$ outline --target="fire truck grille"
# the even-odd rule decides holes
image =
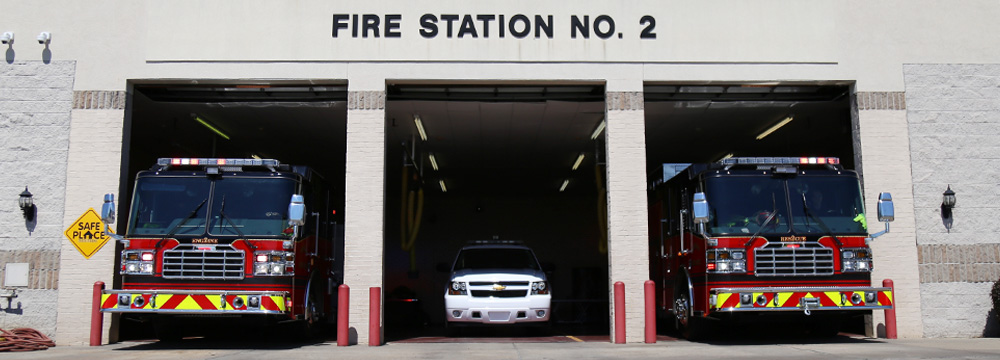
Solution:
[[[182,245],[173,249],[164,251],[162,277],[168,279],[234,280],[240,280],[244,278],[244,251],[236,250],[230,246],[217,246],[208,250],[199,250],[197,246],[189,245]]]
[[[804,248],[774,247],[776,248],[760,248],[755,250],[755,271],[757,276],[800,276],[833,275],[834,259],[833,250],[829,248]]]
[[[527,294],[527,290],[506,290],[502,291],[484,290],[472,290],[471,292],[473,297],[493,297],[504,298],[525,297]]]

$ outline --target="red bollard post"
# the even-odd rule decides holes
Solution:
[[[623,344],[626,342],[625,319],[625,304],[624,283],[620,281],[614,283],[614,299],[615,327],[614,331],[615,335],[614,343],[619,344]]]
[[[370,287],[370,295],[369,338],[368,346],[381,346],[381,326],[380,322],[381,302],[381,287]]]
[[[100,346],[102,342],[103,322],[103,316],[100,311],[101,307],[101,303],[102,293],[105,287],[105,283],[101,281],[96,281],[93,286],[92,309],[90,336],[90,346]]]
[[[645,312],[645,343],[656,343],[656,324],[655,301],[655,296],[654,283],[651,279],[644,282]]]
[[[338,287],[338,307],[337,330],[337,346],[349,346],[349,327],[348,316],[350,288],[347,284],[343,284]]]
[[[893,297],[892,302],[892,307],[884,310],[885,312],[886,337],[889,339],[897,339],[897,327],[895,309],[895,304],[896,294],[895,294],[893,281],[890,279],[884,279],[882,283],[883,287],[889,287],[891,291]]]

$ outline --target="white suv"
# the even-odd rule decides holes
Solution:
[[[550,309],[551,297],[550,286],[531,248],[512,242],[482,241],[463,247],[458,254],[451,270],[451,276],[445,293],[446,325],[451,328],[456,325],[477,324],[527,324],[542,325],[547,323],[551,315]]]

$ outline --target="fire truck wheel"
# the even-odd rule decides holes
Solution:
[[[676,297],[674,303],[675,324],[677,329],[683,337],[689,340],[697,340],[704,339],[707,334],[707,324],[700,318],[691,316],[691,302],[687,292],[679,289],[674,291]]]

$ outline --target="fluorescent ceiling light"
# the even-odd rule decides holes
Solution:
[[[433,169],[433,170],[438,171],[439,169],[435,156],[432,152],[430,155],[429,153],[429,160]]]
[[[570,181],[569,179],[566,179],[562,184],[559,190],[561,192],[563,192],[567,187]]]
[[[440,181],[438,182],[442,192],[446,193],[447,192],[447,188],[443,179],[442,180],[438,180]]]
[[[718,160],[719,161],[720,161],[734,157],[734,153],[729,153],[727,154]]]
[[[204,120],[198,116],[195,116],[194,119],[201,124],[207,128],[221,137],[227,140],[231,140],[229,136],[218,129],[205,120]]]
[[[591,140],[595,140],[602,132],[605,128],[606,127],[606,123],[603,119],[594,131],[591,136]]]
[[[572,167],[573,172],[574,171],[578,169],[585,157],[585,154],[581,152]]]
[[[769,135],[783,126],[787,124],[793,120],[793,116],[788,116],[780,122],[768,129],[756,136],[756,140],[760,140]]]
[[[423,141],[427,141],[427,136],[421,120],[419,116],[420,115],[414,115],[414,121],[420,136]]]

